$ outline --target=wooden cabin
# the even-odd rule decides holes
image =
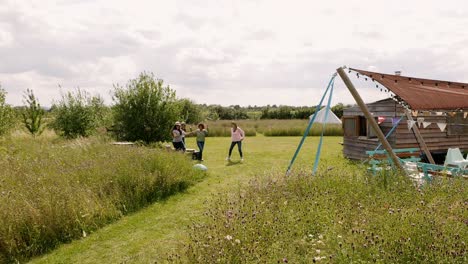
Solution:
[[[366,81],[370,81],[379,89],[389,93],[391,98],[371,103],[366,105],[384,135],[387,135],[393,126],[392,119],[404,116],[402,120],[387,140],[393,149],[418,148],[430,151],[431,156],[435,155],[444,158],[448,148],[458,148],[463,151],[468,152],[468,83],[463,83],[419,78],[381,73],[349,68],[349,72],[354,71],[359,79],[360,74]],[[342,125],[344,132],[343,153],[346,158],[361,160],[367,158],[366,151],[375,149],[380,143],[375,133],[369,124],[369,120],[365,118],[362,108],[356,106],[344,110]],[[408,121],[418,121],[418,119],[427,123],[417,123],[409,129]],[[410,109],[413,113],[408,120],[407,113]],[[417,137],[418,133],[420,134],[419,141]]]
[[[425,111],[417,113],[419,115],[412,118],[416,121],[418,117],[424,118],[424,122],[430,122],[431,124],[425,128],[416,123],[423,138],[430,152],[435,154],[446,153],[448,148],[458,147],[462,150],[468,151],[468,118],[464,118],[463,112],[457,112],[453,117],[450,115],[438,115],[434,112]],[[369,125],[359,106],[344,109],[342,121],[344,133],[343,150],[344,156],[351,159],[360,160],[367,158],[365,151],[373,150],[379,145],[379,140]],[[385,135],[393,128],[392,118],[399,118],[405,115],[404,108],[392,99],[387,99],[371,103],[366,105],[377,121],[379,116],[386,119],[379,126]],[[391,146],[396,149],[407,148],[420,148],[412,129],[411,131],[408,128],[406,115],[391,135],[387,139]],[[443,132],[438,128],[437,123],[446,123],[447,126]]]

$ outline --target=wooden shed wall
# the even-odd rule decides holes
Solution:
[[[458,147],[462,150],[468,150],[468,135],[456,136],[457,135],[449,136],[446,129],[443,133],[435,123],[440,122],[447,123],[447,116],[424,115],[420,114],[418,117],[423,117],[425,122],[431,122],[431,125],[426,128],[420,128],[420,132],[430,151],[435,153],[446,152],[448,148]],[[391,117],[401,117],[404,113],[403,108],[392,100],[388,99],[372,103],[367,105],[370,111],[375,116],[383,116],[387,118],[380,126],[385,136],[392,127]],[[344,136],[343,152],[345,157],[352,159],[366,159],[365,151],[375,149],[378,143],[378,139],[369,139],[365,137],[354,137]],[[390,145],[394,148],[420,148],[413,131],[408,131],[406,116],[388,139]],[[363,116],[363,113],[358,106],[344,110],[343,116]],[[465,119],[465,122],[468,126],[468,119]],[[417,117],[412,118],[416,121]]]
[[[432,122],[427,128],[420,127],[419,130],[428,148],[432,152],[446,152],[448,148],[453,148],[457,147],[463,150],[468,150],[468,135],[448,135],[447,128],[442,132],[436,124],[438,122],[447,123],[447,117],[445,116],[418,115],[418,117],[423,117],[425,122]],[[406,122],[398,126],[396,131],[396,142],[395,147],[398,148],[419,147],[414,135],[413,131],[409,131]],[[412,118],[416,121],[416,116]],[[468,124],[468,120],[464,123]]]
[[[361,160],[367,158],[365,151],[370,150],[374,150],[380,142],[377,138],[368,138],[364,136],[358,136],[354,137],[344,136],[343,149],[343,153],[345,157],[352,159],[356,159]],[[384,100],[373,103],[367,105],[369,110],[375,117],[382,116],[386,117],[386,119],[380,126],[384,134],[386,134],[391,130],[392,126],[392,122],[391,118],[395,116],[396,107],[397,107],[396,103],[392,100]],[[360,108],[358,106],[350,108],[344,110],[343,116],[362,116],[364,115]],[[394,133],[387,139],[393,147],[395,140],[395,135]]]

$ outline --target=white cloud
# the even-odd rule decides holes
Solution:
[[[13,104],[21,104],[23,90],[33,88],[45,106],[59,97],[58,82],[66,89],[80,87],[94,93],[98,92],[110,103],[109,91],[114,83],[125,84],[128,79],[136,77],[141,71],[150,71],[176,89],[179,97],[189,97],[200,103],[253,105],[276,104],[311,105],[316,104],[329,78],[336,68],[345,64],[357,68],[388,72],[399,70],[408,75],[468,82],[468,67],[464,61],[468,54],[468,34],[465,29],[468,22],[468,4],[461,0],[455,0],[450,3],[432,0],[394,1],[348,0],[311,1],[249,0],[228,2],[211,0],[197,1],[111,0],[34,0],[24,1],[4,0],[0,8],[0,82],[9,93],[7,100]],[[349,103],[353,101],[344,86],[338,81],[334,101]],[[372,89],[362,88],[363,97],[369,101],[383,95]]]

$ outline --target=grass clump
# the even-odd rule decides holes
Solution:
[[[152,202],[183,190],[200,179],[202,174],[192,169],[192,164],[182,155],[175,153],[167,153],[160,150],[141,147],[115,146],[93,139],[78,139],[70,141],[43,139],[4,140],[0,149],[0,166],[2,170],[0,177],[0,262],[13,262],[25,260],[32,256],[46,252],[60,244],[84,236],[109,223]]]
[[[406,178],[396,175],[385,175],[376,177],[366,176],[358,170],[349,167],[332,170],[314,177],[301,173],[285,178],[281,176],[272,176],[265,180],[254,180],[247,188],[242,188],[235,194],[222,196],[213,200],[213,204],[206,213],[206,220],[195,223],[190,232],[190,241],[186,247],[187,261],[192,263],[308,263],[320,261],[336,263],[367,262],[392,263],[464,263],[467,257],[466,242],[468,238],[468,225],[466,181],[462,179],[439,179],[419,190]]]

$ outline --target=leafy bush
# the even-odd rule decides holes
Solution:
[[[208,105],[210,106],[205,106],[205,107],[208,112],[207,118],[209,118],[209,120],[216,120],[220,119],[223,120],[235,120],[248,119],[249,117],[245,108],[243,108],[238,105],[234,105],[226,107],[219,105]]]
[[[405,177],[396,175],[372,177],[364,175],[350,166],[341,167],[337,170],[330,170],[314,177],[301,173],[286,178],[282,175],[274,176],[266,180],[258,180],[234,194],[215,199],[206,214],[206,220],[194,224],[190,233],[190,242],[186,248],[187,263],[309,263],[321,260],[333,263],[365,263],[369,262],[386,263],[465,263],[467,258],[466,240],[468,236],[466,208],[466,183],[464,179],[439,179],[419,190]]]
[[[345,106],[342,104],[343,103],[338,103],[338,104],[332,107],[331,110],[337,117],[341,119],[342,118]],[[350,107],[350,105],[347,105],[346,108]]]
[[[144,147],[128,146],[115,146],[99,142],[93,138],[51,142],[42,137],[35,140],[27,138],[20,140],[16,139],[4,143],[9,148],[0,148],[3,152],[0,158],[1,173],[0,181],[0,263],[22,261],[34,255],[41,254],[64,242],[84,236],[130,212],[134,211],[153,202],[185,189],[199,180],[204,175],[199,171],[193,170],[192,165],[184,155]]]
[[[181,105],[177,103],[175,91],[168,86],[164,86],[163,80],[155,78],[153,74],[141,73],[138,78],[129,80],[125,88],[115,84],[114,99],[115,103],[114,112],[115,127],[120,137],[126,140],[134,141],[141,140],[145,142],[163,141],[170,140],[170,130],[174,123],[180,116],[180,109]]]
[[[13,124],[13,113],[11,108],[10,105],[6,104],[6,91],[0,86],[0,136],[4,135],[9,131]]]
[[[181,115],[180,120],[185,122],[189,124],[196,124],[202,121],[203,119],[201,110],[199,106],[190,100],[188,99],[180,99],[179,102],[181,109]]]
[[[101,121],[104,107],[102,98],[98,96],[92,96],[88,93],[78,88],[75,92],[67,92],[66,94],[62,94],[61,100],[53,104],[52,108],[55,115],[55,119],[51,125],[57,133],[67,138],[87,137],[95,132]]]
[[[25,102],[26,106],[22,113],[23,121],[22,119],[24,125],[30,134],[34,136],[39,135],[42,133],[45,127],[42,122],[42,119],[44,115],[44,111],[39,103],[32,90],[27,89],[25,96]]]

